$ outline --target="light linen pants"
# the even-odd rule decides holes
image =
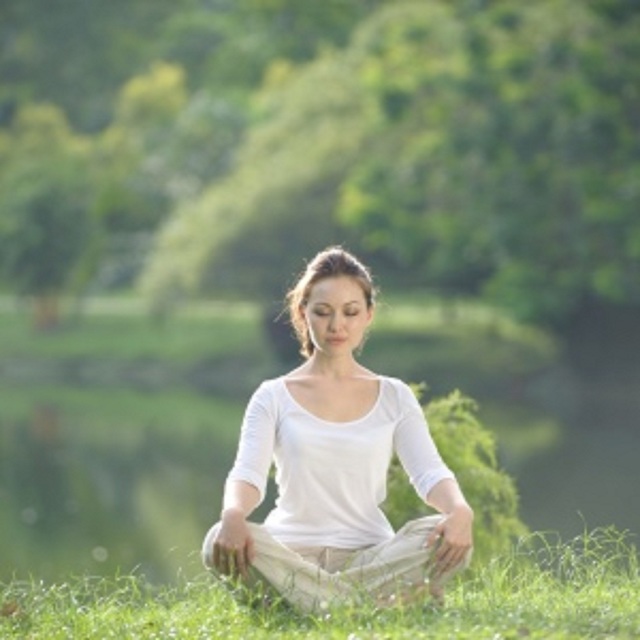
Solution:
[[[425,543],[433,529],[442,519],[442,515],[433,515],[410,521],[389,540],[363,549],[352,550],[323,547],[288,547],[275,540],[262,525],[248,523],[255,545],[255,555],[246,584],[250,589],[265,583],[272,586],[286,601],[304,612],[317,613],[335,604],[355,604],[363,599],[374,598],[378,603],[391,602],[395,596],[415,591],[429,583],[430,561],[433,548],[425,548]],[[218,523],[208,531],[203,544],[202,552],[204,565],[213,570],[213,542],[220,524]],[[442,586],[454,575],[470,563],[471,550],[461,565],[438,577],[437,586]]]

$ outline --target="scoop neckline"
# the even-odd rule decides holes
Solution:
[[[342,426],[349,425],[361,422],[367,419],[375,412],[379,405],[381,400],[384,380],[383,376],[377,375],[376,378],[378,382],[378,392],[375,401],[369,410],[361,416],[352,420],[346,421],[334,421],[321,418],[305,407],[293,396],[287,384],[285,376],[281,376],[280,380],[286,394],[291,402],[300,410],[315,420],[329,425]]]

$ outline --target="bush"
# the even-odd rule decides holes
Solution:
[[[455,473],[465,495],[475,512],[474,542],[475,546],[474,556],[482,560],[507,550],[516,538],[526,533],[527,529],[518,516],[518,496],[514,481],[498,465],[494,435],[480,423],[477,417],[477,404],[457,390],[445,397],[434,399],[425,406],[425,414],[433,437],[444,460]],[[413,487],[409,485],[398,458],[392,462],[389,480],[388,496],[384,506],[385,511],[394,527],[398,527],[408,520],[422,516],[428,511],[428,507],[416,499]],[[416,387],[416,394],[420,394],[420,388]]]

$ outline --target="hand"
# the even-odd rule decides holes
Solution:
[[[473,512],[467,504],[457,507],[444,517],[434,529],[427,540],[426,547],[434,549],[431,563],[433,568],[432,577],[436,579],[453,570],[464,561],[473,544],[472,532]]]
[[[248,568],[255,557],[254,541],[251,535],[244,516],[241,512],[229,510],[223,513],[220,528],[213,542],[213,563],[216,569],[222,574],[232,576],[239,575],[246,580],[248,573]]]

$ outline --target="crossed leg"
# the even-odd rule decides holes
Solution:
[[[362,598],[373,597],[380,606],[388,606],[400,602],[415,602],[423,599],[426,590],[437,603],[443,600],[445,583],[470,563],[471,550],[467,555],[463,563],[434,580],[430,578],[432,548],[425,548],[425,541],[443,516],[433,515],[408,522],[389,540],[367,548],[352,551],[337,550],[332,554],[326,554],[322,548],[294,550],[276,541],[263,526],[250,523],[256,554],[246,582],[248,587],[271,585],[288,602],[305,612],[319,612],[336,603],[356,602]],[[203,545],[203,560],[205,565],[212,569],[212,550],[217,524],[208,532]],[[327,563],[328,556],[333,556],[334,562]]]

